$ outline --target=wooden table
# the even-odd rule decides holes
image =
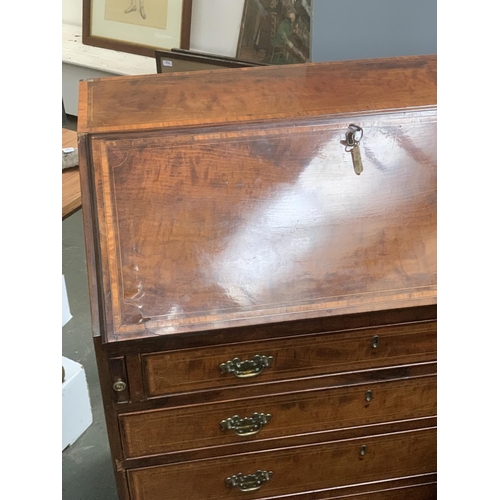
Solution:
[[[62,219],[64,219],[76,211],[81,208],[81,196],[79,170],[78,166],[74,167],[75,168],[65,169],[62,173]],[[62,128],[62,147],[77,147],[77,133],[74,131]]]

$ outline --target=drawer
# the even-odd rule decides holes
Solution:
[[[123,414],[119,416],[124,455],[129,458],[173,452],[289,437],[296,435],[436,415],[437,409],[437,389],[436,376],[431,375],[410,379],[403,379],[356,385],[328,388],[227,402],[196,405],[137,413]]]
[[[437,483],[422,484],[396,488],[384,489],[379,491],[357,494],[350,494],[344,495],[340,492],[333,497],[329,494],[325,497],[321,495],[314,496],[314,500],[399,500],[433,500],[437,499]]]
[[[389,434],[272,451],[174,464],[127,471],[131,500],[164,500],[167,493],[169,500],[215,500],[245,498],[253,499],[266,498],[331,489],[337,487],[431,473],[436,471],[436,428]]]
[[[435,360],[437,348],[437,321],[397,325],[376,328],[370,328],[338,333],[327,333],[284,339],[180,350],[142,355],[146,396],[153,397],[264,382],[268,382],[370,368]]]

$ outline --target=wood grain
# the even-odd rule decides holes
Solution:
[[[310,496],[307,500],[342,500],[340,499],[350,500],[433,500],[437,499],[437,482],[396,487],[392,487],[386,484],[387,488],[367,493],[352,494],[351,492],[346,492],[344,488],[340,489],[336,493],[329,493],[325,498],[321,493]]]
[[[292,439],[282,438],[267,442],[263,448],[263,443],[251,441],[237,445],[233,444],[221,446],[215,449],[211,448],[204,448],[154,455],[149,455],[137,458],[128,458],[119,463],[120,470],[126,470],[141,469],[177,463],[191,462],[225,456],[242,455],[255,452],[266,453],[272,450],[286,449],[293,447],[297,449],[306,446],[314,446],[329,442],[337,442],[352,439],[363,439],[369,436],[377,436],[414,431],[437,426],[437,417],[426,417],[422,418],[384,423],[380,423],[366,426],[337,429],[323,432],[294,435]],[[362,478],[360,479],[362,485]]]
[[[436,433],[435,429],[424,429],[419,431],[358,439],[307,447],[230,457],[128,471],[132,500],[163,500],[167,489],[170,500],[218,500],[235,498],[239,492],[225,486],[225,479],[235,474],[252,474],[259,470],[272,471],[274,476],[256,492],[247,492],[244,498],[257,499],[350,485],[359,481],[360,476],[366,482],[436,472]],[[360,447],[367,446],[365,455],[360,457]]]
[[[126,457],[140,457],[146,455],[240,443],[244,444],[249,441],[260,442],[267,447],[273,444],[263,441],[281,437],[289,437],[299,434],[319,432],[331,429],[352,427],[394,420],[401,420],[435,415],[437,410],[436,377],[431,376],[407,380],[403,379],[349,387],[341,387],[284,395],[274,395],[243,401],[239,400],[215,404],[198,405],[141,413],[120,415],[124,452]],[[230,430],[221,430],[219,423],[235,415],[243,418],[252,416],[255,412],[271,415],[269,423],[261,428],[260,433],[250,436],[240,436]],[[367,402],[367,390],[372,398]]]
[[[184,132],[124,136],[118,139],[95,138],[94,182],[104,187],[97,192],[102,261],[110,278],[103,283],[109,302],[106,312],[107,329],[120,339],[130,335],[155,335],[362,312],[436,303],[436,111],[366,115],[358,123],[364,127],[363,150],[365,169],[361,177],[354,174],[351,156],[341,143],[352,117],[278,126],[189,130]]]
[[[436,360],[437,351],[436,321],[414,325],[402,325],[344,333],[296,338],[200,349],[177,350],[143,356],[147,396],[171,395],[180,392],[189,392],[233,386],[240,386],[240,394],[245,395],[245,386],[288,379],[378,367]],[[231,374],[221,374],[220,365],[235,358],[242,360],[252,360],[255,355],[273,356],[274,360],[271,366],[252,378],[238,378]],[[379,336],[378,347],[372,347],[373,336]]]
[[[332,114],[346,114],[388,109],[397,109],[436,105],[436,94],[437,56],[411,56],[397,58],[326,63],[312,63],[293,65],[230,69],[138,77],[131,76],[81,82],[80,86],[88,93],[88,100],[81,100],[79,131],[92,133],[131,130],[149,130],[199,125],[209,122],[213,125],[287,119],[292,113],[296,118]]]
[[[93,80],[80,83],[79,151],[93,335],[119,500],[205,500],[275,498],[322,500],[340,498],[365,500],[400,499],[423,500],[436,498],[436,388],[437,300],[436,225],[437,219],[436,56],[413,57],[258,68],[246,68]],[[220,431],[220,421],[236,415],[249,417],[254,411],[272,415],[270,423],[252,438]],[[220,364],[236,359],[251,359],[257,354],[274,357],[272,364],[256,377],[243,379],[221,371]],[[255,493],[244,493],[224,486],[227,476],[260,470],[273,470],[274,477]],[[344,142],[351,123],[364,129],[359,151],[365,168],[358,176]],[[127,383],[126,391],[117,395],[112,385],[119,379]]]

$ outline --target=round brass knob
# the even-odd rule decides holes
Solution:
[[[113,385],[113,390],[117,392],[121,392],[125,390],[127,388],[127,384],[123,381],[121,380],[117,380]]]

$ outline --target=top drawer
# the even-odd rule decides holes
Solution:
[[[429,321],[420,323],[371,328],[338,333],[325,333],[293,338],[172,351],[142,355],[146,396],[155,397],[172,394],[216,389],[224,387],[271,382],[302,377],[436,360],[437,347],[437,321]]]

